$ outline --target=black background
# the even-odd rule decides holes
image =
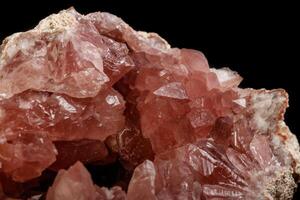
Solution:
[[[15,32],[27,30],[34,27],[41,19],[51,14],[72,6],[83,14],[96,11],[105,11],[110,12],[122,18],[134,28],[140,30],[155,32],[159,34],[173,46],[183,48],[191,48],[201,50],[207,57],[212,67],[229,67],[239,72],[244,78],[242,87],[263,88],[283,88],[287,90],[290,96],[290,106],[286,115],[286,120],[292,131],[299,136],[300,127],[297,123],[299,111],[299,99],[298,82],[299,52],[299,31],[297,27],[300,23],[300,17],[295,5],[271,2],[264,5],[260,3],[244,3],[219,3],[211,1],[209,5],[200,1],[190,1],[186,0],[180,1],[155,1],[147,0],[143,1],[89,0],[57,1],[30,1],[2,1],[0,7],[0,40]]]

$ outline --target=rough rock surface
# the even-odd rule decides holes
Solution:
[[[45,169],[59,171],[52,186],[47,192],[47,199],[127,199],[131,200],[150,199],[291,199],[296,187],[297,178],[300,174],[300,155],[298,141],[284,123],[284,114],[288,104],[288,95],[283,89],[269,90],[242,89],[238,87],[242,79],[238,74],[227,68],[219,69],[210,68],[204,55],[196,50],[172,48],[167,42],[156,34],[136,31],[119,18],[108,13],[97,12],[82,16],[73,9],[68,9],[48,17],[40,22],[38,26],[27,32],[17,33],[5,39],[0,49],[0,172],[13,182],[25,182],[40,176]],[[108,189],[94,184],[89,173],[79,161],[88,164],[116,162],[117,158],[129,174],[133,172],[128,188],[127,195],[119,186]],[[0,175],[0,183],[4,183]]]

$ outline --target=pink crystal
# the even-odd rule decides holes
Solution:
[[[89,173],[81,163],[77,162],[76,164],[70,167],[67,171],[63,170],[59,171],[59,172],[53,184],[49,189],[46,199],[49,200],[62,200],[60,199],[69,200],[83,199],[94,200],[118,200],[125,199],[125,194],[120,188],[116,187],[109,190],[106,188],[100,188],[94,185]]]
[[[1,171],[5,173],[11,175],[12,179],[17,180],[22,182],[32,178],[40,176],[42,171],[50,165],[55,159],[57,153],[55,147],[49,138],[42,133],[36,132],[32,132],[21,131],[17,132],[8,132],[4,142],[0,144],[0,153]]]
[[[93,98],[78,99],[63,95],[40,92],[29,91],[16,95],[8,100],[4,100],[0,102],[0,105],[4,114],[1,121],[1,129],[4,133],[9,127],[12,131],[16,130],[41,131],[45,131],[51,140],[64,140],[87,139],[94,139],[103,140],[109,135],[117,133],[124,125],[124,118],[122,115],[124,108],[124,102],[121,96],[114,90],[112,89],[101,93]]]
[[[129,187],[128,194],[128,199],[141,199],[145,198],[150,199],[207,199],[219,198],[226,199],[255,199],[257,194],[253,192],[257,190],[255,180],[251,180],[249,176],[251,173],[251,178],[257,179],[255,174],[264,169],[266,174],[273,170],[280,170],[279,164],[276,164],[276,160],[271,159],[273,155],[268,144],[264,142],[264,152],[254,151],[250,153],[244,154],[238,153],[230,147],[224,155],[224,149],[211,141],[207,140],[192,144],[188,144],[184,146],[159,155],[155,159],[154,164],[150,161],[146,161],[136,168]],[[252,166],[248,171],[240,165]],[[264,161],[255,162],[258,160],[252,158],[264,158]],[[137,193],[137,191],[143,190],[143,193]],[[259,145],[252,148],[261,148]],[[258,139],[253,138],[252,143]],[[263,185],[266,184],[262,182],[259,184]]]
[[[291,199],[300,173],[300,152],[297,140],[284,123],[284,114],[288,104],[288,96],[284,90],[265,90],[243,89],[238,87],[242,79],[238,74],[227,68],[219,69],[210,68],[204,55],[197,50],[171,48],[169,44],[157,34],[135,31],[121,19],[108,13],[97,12],[83,16],[71,8],[42,20],[37,27],[30,31],[14,34],[5,40],[0,49],[0,180],[3,188],[0,192],[0,197],[6,198],[7,188],[11,188],[14,197],[19,197],[17,188],[21,185],[22,193],[28,193],[26,198],[31,197],[23,186],[36,180],[39,190],[38,195],[43,195],[42,184],[44,173],[48,171],[59,171],[52,186],[47,193],[47,199],[116,199],[138,200],[143,199],[274,199]],[[94,184],[88,171],[80,162],[99,170],[108,167],[115,171],[105,175],[117,179],[112,183],[104,183],[102,175],[96,183],[116,186],[109,189]],[[128,190],[126,194],[117,184]]]
[[[15,96],[7,100],[1,100],[0,105],[4,116],[0,122],[0,130],[4,142],[0,146],[7,150],[0,151],[0,161],[4,163],[3,169],[10,166],[20,167],[20,173],[24,173],[28,170],[24,164],[16,165],[14,160],[22,160],[27,151],[31,152],[26,159],[38,160],[42,157],[46,160],[38,165],[33,165],[34,170],[23,177],[13,175],[14,180],[24,181],[39,176],[43,170],[49,166],[55,161],[56,150],[51,141],[64,140],[68,140],[91,139],[104,141],[107,136],[118,133],[124,126],[124,118],[122,114],[124,109],[124,102],[121,96],[113,89],[100,93],[94,98],[77,99],[62,95],[40,92],[28,91]],[[17,141],[17,145],[13,145],[8,143],[14,143],[20,133],[26,138],[28,136],[38,137],[37,132],[41,132],[45,138],[37,139],[36,145],[40,142],[41,148],[46,147],[43,151],[37,149],[33,151],[29,149],[35,147],[26,146],[26,140]],[[103,155],[98,155],[99,158],[104,158],[107,153],[103,150],[98,150],[99,154],[101,151]],[[68,156],[74,154],[75,147],[68,150],[71,152]],[[18,151],[18,153],[13,153],[9,151],[9,147],[14,151]],[[15,173],[11,170],[11,172],[4,170],[8,173]],[[74,157],[74,163],[78,158]],[[50,152],[46,153],[47,148]],[[19,145],[23,147],[18,148]],[[8,151],[11,153],[4,153]]]
[[[0,81],[0,97],[4,98],[8,98],[14,95],[30,89],[67,94],[67,95],[80,98],[93,97],[97,95],[99,91],[106,87],[106,84],[112,85],[121,76],[130,69],[133,64],[128,54],[128,50],[126,45],[101,35],[90,21],[82,19],[80,14],[73,10],[69,10],[59,15],[53,15],[41,21],[35,29],[27,32],[15,34],[6,39],[2,46],[1,64],[0,77],[2,77]]]
[[[185,143],[193,141],[199,136],[204,137],[208,134],[214,124],[216,119],[222,116],[230,115],[234,106],[233,100],[237,99],[238,95],[235,89],[237,85],[232,85],[231,89],[227,89],[227,84],[224,88],[220,80],[216,74],[208,70],[208,66],[202,63],[207,63],[203,56],[199,53],[195,51],[183,50],[184,56],[173,58],[172,62],[177,64],[184,73],[179,72],[177,67],[167,69],[162,65],[156,65],[151,68],[139,68],[135,86],[142,95],[139,98],[138,109],[141,114],[141,125],[142,131],[145,137],[150,138],[154,151],[158,153],[170,148],[181,145]],[[192,65],[196,63],[201,63],[198,69]],[[232,79],[241,79],[236,75],[229,78]],[[190,54],[189,61],[186,57]]]

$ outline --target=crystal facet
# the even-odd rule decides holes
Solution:
[[[79,200],[83,199],[90,200],[121,200],[126,198],[126,194],[119,187],[115,187],[110,190],[104,187],[100,188],[100,187],[94,185],[89,173],[81,163],[77,162],[76,164],[70,167],[67,171],[63,170],[59,171],[57,176],[54,181],[53,186],[50,187],[46,198],[48,200]]]

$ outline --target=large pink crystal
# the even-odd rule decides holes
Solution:
[[[133,64],[131,59],[128,55],[128,48],[123,44],[99,34],[94,25],[89,21],[83,18],[74,10],[69,10],[58,15],[53,15],[42,21],[32,30],[27,32],[14,34],[5,40],[2,46],[0,80],[0,98],[7,98],[24,91],[30,89],[67,94],[68,96],[83,98],[96,96],[100,90],[103,90],[107,84],[111,86],[114,83],[126,72],[130,69]]]
[[[300,173],[300,154],[297,140],[284,123],[284,114],[288,104],[288,96],[284,90],[265,90],[243,89],[238,87],[242,79],[238,74],[227,68],[219,69],[210,68],[204,55],[197,50],[171,48],[169,44],[157,34],[136,31],[119,18],[111,14],[98,12],[82,16],[73,9],[68,9],[48,17],[40,22],[33,30],[12,35],[2,43],[0,57],[0,185],[6,184],[0,192],[0,197],[5,197],[7,188],[13,188],[19,185],[32,184],[29,180],[34,178],[40,184],[45,170],[58,173],[52,186],[46,194],[48,200],[73,199],[157,200],[186,199],[291,199]],[[99,170],[100,177],[93,183],[90,175],[81,162]],[[105,188],[94,184],[121,185],[127,194],[119,187]],[[112,174],[101,173],[101,169],[117,167]],[[40,185],[39,195],[46,193]],[[113,183],[106,180],[113,177]]]
[[[31,178],[40,176],[42,171],[50,165],[55,159],[57,153],[54,145],[44,133],[21,131],[16,132],[6,132],[7,136],[4,136],[4,142],[0,143],[0,153],[1,171],[5,173],[11,175],[12,179],[20,181],[25,181]]]
[[[119,187],[115,187],[110,190],[106,188],[101,188],[94,185],[91,178],[90,174],[80,162],[79,162],[72,166],[67,171],[63,170],[60,171],[54,181],[53,186],[49,188],[46,199],[49,200],[121,200],[126,198],[125,194]]]

